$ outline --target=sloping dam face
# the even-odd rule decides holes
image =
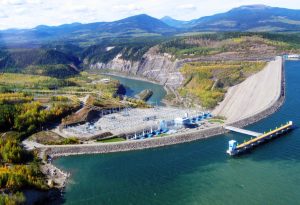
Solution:
[[[256,114],[266,109],[276,102],[279,99],[281,91],[282,69],[282,58],[277,56],[274,61],[269,62],[265,68],[261,71],[255,74],[247,79],[243,82],[237,85],[229,88],[224,100],[220,104],[213,112],[214,115],[224,116],[227,118],[227,122],[230,123],[235,122]]]

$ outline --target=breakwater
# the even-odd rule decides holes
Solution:
[[[51,146],[46,146],[42,149],[45,149],[45,153],[54,157],[73,155],[84,154],[95,154],[104,153],[119,152],[137,150],[159,147],[187,142],[206,138],[212,136],[222,134],[226,131],[221,125],[217,127],[211,128],[199,131],[195,131],[187,133],[181,134],[176,134],[171,136],[141,140],[121,142],[114,143],[100,144],[71,145]]]

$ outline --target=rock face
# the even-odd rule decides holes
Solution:
[[[121,72],[128,75],[134,75],[142,77],[147,79],[152,80],[164,85],[168,85],[169,87],[176,88],[180,86],[183,81],[183,77],[179,71],[182,64],[179,60],[172,60],[170,55],[166,54],[159,54],[156,52],[157,48],[153,47],[143,56],[142,60],[138,61],[132,61],[124,60],[120,54],[115,57],[114,59],[107,63],[100,62],[93,64],[89,65],[90,69],[106,69],[117,72]]]

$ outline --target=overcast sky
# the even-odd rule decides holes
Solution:
[[[40,25],[58,25],[67,23],[78,22],[85,23],[90,22],[111,21],[138,14],[145,13],[154,17],[160,18],[167,15],[180,20],[188,20],[221,12],[223,12],[242,5],[261,4],[272,6],[283,7],[287,8],[300,9],[300,0],[213,0],[0,0],[0,29],[15,28],[31,28]]]

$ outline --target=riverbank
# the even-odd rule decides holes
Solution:
[[[167,106],[174,106],[174,104],[171,100],[175,100],[176,103],[180,103],[180,96],[173,87],[170,86],[166,83],[164,83],[164,84],[157,81],[151,80],[144,77],[138,76],[127,75],[123,73],[119,72],[118,73],[110,71],[111,72],[106,73],[102,73],[100,74],[108,76],[117,77],[126,78],[134,80],[146,82],[156,84],[163,86],[163,87],[167,94],[166,95],[162,101],[163,104]],[[175,97],[175,99],[166,99],[167,95],[168,97],[170,95],[174,95]]]

